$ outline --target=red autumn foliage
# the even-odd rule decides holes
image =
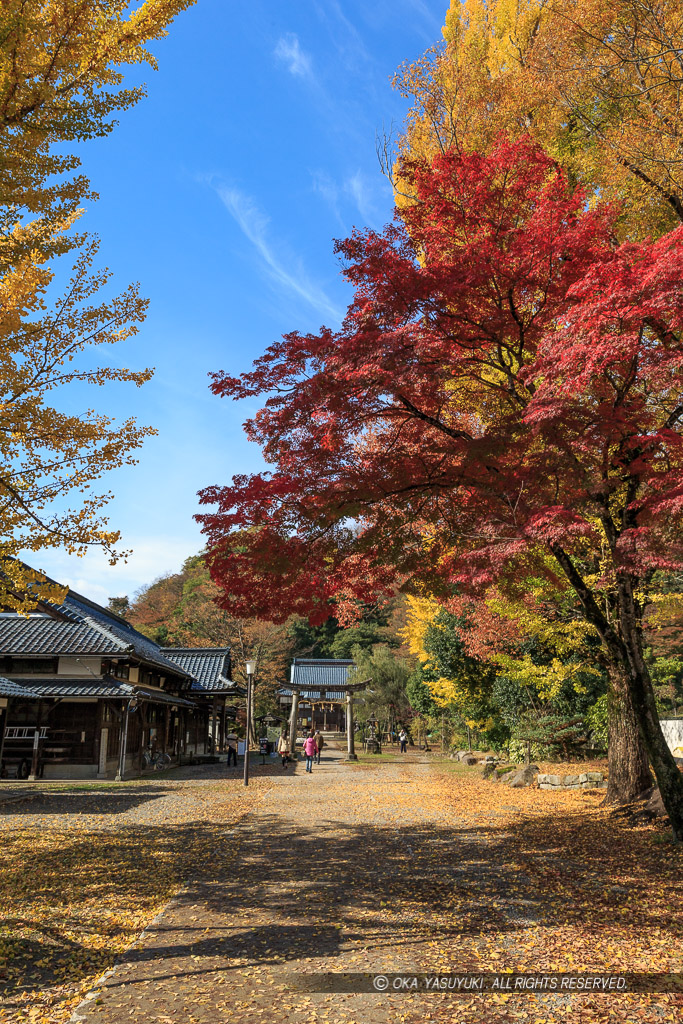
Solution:
[[[639,591],[651,570],[683,566],[679,524],[683,507],[681,364],[683,360],[683,227],[653,243],[617,244],[612,230],[618,211],[601,205],[591,210],[547,156],[529,141],[503,142],[492,155],[446,153],[431,164],[406,163],[402,171],[416,199],[382,233],[358,231],[337,246],[356,294],[340,330],[283,337],[239,379],[220,372],[213,377],[213,392],[235,398],[268,396],[261,411],[245,425],[249,437],[260,445],[274,472],[236,478],[231,486],[206,488],[200,501],[216,508],[200,517],[209,543],[211,572],[229,612],[280,620],[293,612],[324,620],[334,598],[338,615],[361,601],[374,601],[400,585],[451,595],[454,587],[473,593],[532,572],[547,574],[550,555],[601,637],[614,694],[609,747],[614,754],[608,799],[630,799],[646,786],[650,775],[639,735],[644,739],[676,834],[683,840],[683,784],[662,735],[641,644]]]
[[[583,554],[601,544],[595,525],[610,504],[618,506],[616,565],[636,571],[681,565],[681,549],[672,529],[683,499],[679,430],[683,254],[683,228],[653,244],[614,245],[612,209],[588,210],[542,151],[524,142],[502,145],[491,157],[445,155],[430,165],[406,165],[417,201],[382,233],[356,232],[338,246],[356,293],[341,330],[283,337],[242,378],[214,374],[213,392],[235,398],[269,395],[262,410],[245,425],[249,437],[259,443],[275,472],[235,478],[232,486],[206,488],[200,499],[218,509],[201,517],[212,551],[212,571],[230,611],[282,618],[293,611],[325,619],[330,598],[373,600],[401,580],[472,587],[490,583],[521,557],[532,561],[535,547],[557,545]]]

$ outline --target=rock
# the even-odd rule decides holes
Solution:
[[[470,751],[462,750],[460,750],[455,753],[455,758],[459,760],[463,760],[462,759],[467,756],[470,756]]]
[[[568,775],[563,777],[562,785],[565,787],[572,788],[577,787],[580,783],[580,777],[575,775]]]
[[[477,764],[477,758],[471,755],[472,754],[468,754],[461,758],[461,762],[467,766],[473,766]]]
[[[498,760],[497,758],[491,755],[487,755],[484,759],[484,763],[489,763],[496,764]]]
[[[494,764],[490,763],[485,763],[482,769],[481,775],[483,779],[487,779],[491,777],[494,773]]]
[[[603,781],[604,777],[603,773],[599,772],[583,772],[578,777],[579,782],[583,784],[587,782],[592,783],[599,783]]]
[[[541,788],[551,788],[560,787],[562,784],[562,777],[550,774],[538,774],[537,781]]]
[[[510,773],[511,777],[507,783],[510,788],[524,788],[533,784],[538,774],[538,767],[534,765],[528,765],[520,771]]]
[[[659,789],[656,788],[647,802],[643,810],[649,814],[653,818],[665,817],[669,815],[664,805],[662,799]]]

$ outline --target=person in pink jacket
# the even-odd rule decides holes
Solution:
[[[312,772],[313,759],[317,753],[318,749],[314,733],[311,731],[304,741],[304,752],[306,756],[306,772]]]

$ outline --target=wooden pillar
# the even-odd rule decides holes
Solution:
[[[347,756],[346,760],[357,760],[357,755],[355,754],[354,737],[353,699],[353,690],[348,690],[346,698],[346,716],[347,738]]]
[[[123,781],[125,774],[125,764],[127,748],[128,723],[130,711],[130,702],[128,702],[123,716],[122,729],[119,745],[119,766],[115,781]]]
[[[8,697],[5,702],[5,705],[3,710],[2,727],[2,731],[0,735],[0,769],[1,771],[3,761],[5,740],[6,733],[9,716],[9,712],[11,704],[12,698]]]
[[[295,756],[296,750],[297,726],[298,710],[298,702],[299,696],[298,691],[294,690],[292,697],[292,704],[290,718],[290,752],[292,756]]]
[[[28,781],[34,781],[38,778],[40,743],[40,738],[42,718],[42,702],[39,701],[37,719],[37,723],[34,732],[31,769],[28,777]]]

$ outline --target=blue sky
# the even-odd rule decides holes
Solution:
[[[195,521],[198,489],[262,467],[259,451],[244,439],[241,424],[256,406],[213,398],[208,389],[208,373],[214,370],[243,371],[282,332],[337,325],[350,297],[333,252],[333,238],[346,236],[354,226],[380,227],[392,216],[392,196],[376,159],[376,136],[400,125],[407,107],[389,83],[394,70],[439,40],[448,0],[252,0],[248,5],[224,0],[200,0],[172,26],[168,38],[154,47],[160,70],[131,73],[130,81],[145,80],[149,97],[123,116],[111,136],[82,146],[83,165],[101,199],[87,209],[82,226],[101,237],[101,261],[112,269],[117,289],[136,279],[151,302],[149,315],[138,336],[111,350],[111,362],[157,368],[153,381],[140,389],[120,384],[97,390],[92,403],[118,416],[133,414],[160,431],[144,445],[138,465],[111,473],[104,482],[115,494],[108,513],[134,555],[112,569],[98,551],[80,559],[57,552],[42,555],[41,569],[97,600],[134,591],[160,575],[178,570],[184,558],[203,547]]]

